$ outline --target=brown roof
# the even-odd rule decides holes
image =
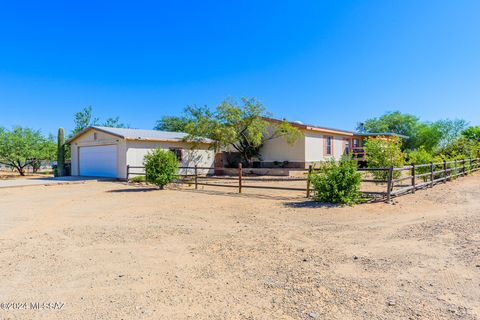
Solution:
[[[344,130],[318,126],[306,124],[295,122],[287,121],[289,124],[293,126],[303,130],[307,130],[321,132],[337,134],[352,136],[355,134],[353,131]],[[264,120],[274,123],[280,123],[286,120],[282,120],[264,117]]]

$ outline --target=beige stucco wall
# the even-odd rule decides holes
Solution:
[[[294,162],[303,162],[307,165],[313,163],[327,160],[331,158],[340,159],[343,154],[343,142],[345,138],[351,138],[348,136],[330,134],[324,134],[321,132],[308,131],[306,130],[302,133],[304,134],[294,145],[290,145],[281,138],[274,139],[266,142],[261,150],[262,158],[263,162],[285,161]],[[328,155],[324,154],[324,135],[333,136],[333,155]]]
[[[330,134],[323,134],[319,132],[305,132],[306,156],[306,161],[307,163],[324,161],[333,158],[337,159],[337,160],[341,158],[344,152],[343,146],[343,142],[345,138],[350,138],[347,136],[336,135]],[[324,137],[327,136],[333,136],[333,155],[328,155],[324,154],[324,144],[325,142]]]
[[[137,141],[126,141],[127,150],[126,153],[127,164],[131,166],[143,166],[144,156],[149,152],[157,148],[168,150],[171,148],[175,148],[182,149],[182,161],[180,166],[185,167],[192,167],[196,165],[200,167],[207,167],[213,169],[215,153],[207,144],[200,144],[195,146],[195,149],[192,149],[192,144],[185,142],[159,142]],[[199,170],[199,174],[213,173],[213,170]],[[187,173],[193,173],[194,169],[189,169]],[[140,172],[136,169],[131,172]],[[126,178],[126,165],[124,175]]]
[[[124,168],[126,167],[126,142],[122,139],[115,136],[111,135],[95,130],[90,130],[83,135],[77,139],[70,145],[71,151],[71,172],[72,176],[79,176],[79,148],[89,146],[112,145],[117,145],[117,177],[125,177],[125,172]],[[96,141],[94,138],[96,132]]]
[[[261,161],[266,162],[282,161],[297,162],[305,162],[305,139],[301,136],[295,143],[291,145],[286,142],[284,138],[277,138],[270,140],[266,141],[260,150],[261,157]]]

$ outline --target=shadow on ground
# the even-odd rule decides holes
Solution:
[[[250,198],[273,200],[281,200],[286,201],[297,200],[300,198],[298,197],[294,197],[280,196],[264,194],[241,193],[225,192],[213,190],[193,190],[177,189],[180,191],[204,194],[222,196],[226,196],[238,198]]]
[[[151,187],[148,187],[144,188],[140,188],[124,189],[120,189],[110,190],[106,192],[113,193],[128,193],[145,192],[156,191],[160,190],[157,188]]]
[[[342,207],[342,205],[332,204],[330,203],[318,202],[311,200],[304,200],[306,201],[296,202],[288,202],[284,203],[285,208],[286,207],[295,208],[335,208]]]

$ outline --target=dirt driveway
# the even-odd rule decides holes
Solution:
[[[400,198],[395,205],[381,203],[342,208],[321,206],[279,193],[264,196],[245,195],[223,194],[216,191],[154,191],[112,182],[90,182],[78,185],[44,186],[0,190],[0,319],[357,319],[480,319],[480,174]]]

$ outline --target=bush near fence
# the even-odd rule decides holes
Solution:
[[[413,193],[417,190],[433,186],[439,183],[443,183],[480,170],[480,158],[435,162],[427,164],[411,165],[398,168],[358,168],[358,172],[362,175],[360,192],[362,197],[390,201],[392,197],[399,196],[408,193]],[[275,169],[269,169],[265,175],[265,169],[243,168],[240,164],[234,176],[231,168],[194,167],[179,167],[179,178],[175,183],[192,185],[196,189],[201,186],[223,187],[237,190],[240,194],[246,189],[261,189],[295,191],[304,192],[308,199],[313,195],[311,184],[311,178],[315,169],[311,166],[306,170],[295,170],[298,176],[282,177],[272,175]],[[141,166],[127,166],[127,179],[144,174]],[[374,177],[386,177],[380,180]],[[221,175],[225,171],[229,175]],[[295,186],[284,186],[290,184]],[[301,188],[299,184],[305,185]]]

